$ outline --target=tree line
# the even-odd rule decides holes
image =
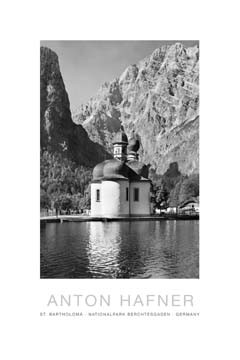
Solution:
[[[78,166],[73,162],[59,153],[54,154],[46,150],[41,151],[40,162],[40,205],[41,209],[72,210],[80,211],[86,209],[90,209],[90,183],[92,176],[92,168],[82,166]],[[151,200],[156,208],[177,207],[185,201],[191,198],[199,198],[199,174],[184,175],[179,171],[177,162],[172,162],[166,172],[162,175],[157,174],[154,169],[150,169],[149,177],[151,181]]]
[[[51,153],[45,150],[41,151],[40,160],[40,205],[41,209],[48,209],[77,210],[90,208],[90,195],[88,189],[92,174],[92,169],[82,166],[77,166],[76,163],[59,153]]]
[[[161,209],[169,207],[176,207],[182,204],[186,201],[190,199],[199,197],[199,174],[184,175],[179,171],[177,162],[172,162],[166,172],[162,175],[157,174],[155,170],[151,169],[149,176],[152,182],[151,191],[152,202],[154,203],[154,207]]]

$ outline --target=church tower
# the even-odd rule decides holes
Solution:
[[[128,139],[126,134],[124,131],[123,127],[122,125],[120,131],[116,134],[113,140],[114,152],[114,158],[119,160],[122,161],[126,161],[127,157],[127,151]]]
[[[98,217],[106,217],[113,218],[121,216],[128,216],[150,215],[151,211],[150,196],[150,191],[151,183],[148,177],[148,166],[138,160],[138,151],[141,144],[140,136],[133,133],[129,142],[122,126],[120,130],[113,139],[114,153],[114,159],[105,160],[101,163],[96,165],[93,170],[93,176],[91,184],[91,215]]]
[[[137,153],[139,149],[140,145],[140,139],[138,135],[137,135],[133,130],[132,135],[129,141],[127,149],[127,160],[130,161],[138,160],[138,153]]]

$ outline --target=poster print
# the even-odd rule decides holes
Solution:
[[[232,169],[237,170],[239,135],[236,106],[238,102],[237,62],[239,49],[237,40],[238,12],[233,3],[203,3],[194,6],[189,2],[107,3],[100,2],[80,3],[43,2],[33,5],[27,1],[19,3],[5,2],[2,8],[2,84],[3,101],[2,112],[2,221],[2,321],[3,327],[2,358],[49,359],[87,358],[92,359],[174,359],[237,358],[237,333],[235,324],[238,313],[237,299],[238,233],[237,175],[232,175]],[[40,39],[110,39],[181,39],[173,42],[166,41],[165,46],[180,43],[187,49],[199,44],[180,40],[200,39],[201,49],[201,132],[201,222],[200,280],[191,271],[191,260],[195,255],[188,255],[181,265],[188,263],[188,278],[173,278],[175,262],[171,270],[166,266],[182,246],[180,240],[172,245],[164,263],[159,261],[158,242],[155,247],[156,261],[170,278],[151,277],[149,272],[131,273],[137,262],[136,249],[140,251],[143,240],[135,247],[136,239],[132,238],[131,263],[124,269],[122,260],[123,246],[117,248],[118,267],[122,272],[106,271],[106,261],[103,266],[109,277],[99,277],[99,269],[89,278],[73,277],[78,264],[88,270],[94,244],[90,240],[85,263],[76,255],[76,261],[69,261],[72,267],[67,271],[65,259],[75,251],[73,236],[60,246],[62,229],[48,230],[48,242],[43,237],[48,225],[67,225],[66,220],[54,223],[50,217],[56,217],[54,203],[47,207],[48,197],[42,198],[42,218],[48,216],[51,222],[41,221],[41,275],[40,271],[39,185],[39,84]],[[77,110],[96,95],[103,84],[117,78],[132,64],[137,64],[163,45],[160,41],[142,53],[134,49],[134,57],[125,57],[131,50],[107,53],[100,59],[94,51],[87,56],[89,66],[97,59],[97,63],[88,72],[85,66],[82,76],[75,71],[79,60],[76,53],[70,56],[70,41],[64,43],[69,46],[65,53],[62,42],[42,41],[41,46],[51,49],[57,56],[62,79],[68,96],[72,120]],[[147,158],[148,146],[155,146],[153,139],[157,139],[157,133],[152,132],[151,141],[144,141],[144,137],[150,129],[150,120],[143,132],[140,125],[135,131],[141,142],[137,153],[141,162],[147,166],[152,163],[148,173],[159,166],[152,155]],[[154,301],[148,307],[145,295],[161,295],[163,299],[170,294],[193,295],[193,306],[155,306]],[[53,294],[58,304],[61,293],[68,302],[69,296],[75,295],[73,305],[55,306],[53,302],[47,306]],[[107,299],[110,293],[112,306],[84,305],[88,295],[88,305],[93,304],[93,294],[99,301],[101,294]],[[88,317],[88,312],[118,312],[125,312],[125,318],[114,316]],[[135,317],[130,315],[134,312],[149,313],[172,312],[171,318],[153,316]],[[174,160],[175,154],[167,167],[156,171],[162,177],[172,162],[177,162],[180,173],[189,176],[178,159]],[[153,249],[150,245],[143,254],[138,251],[145,269],[149,264],[149,256]],[[51,122],[50,111],[59,112],[64,101],[64,96],[49,112],[46,122],[47,128]],[[67,214],[67,206],[61,201],[58,216],[73,217],[81,214]],[[133,129],[128,129],[121,111],[121,124],[129,142]],[[109,158],[104,156],[89,167],[91,182],[94,167]],[[175,316],[175,312],[200,312],[200,316]],[[161,207],[152,205],[156,215],[166,209],[162,203]],[[191,147],[182,157],[188,159],[195,153]],[[47,104],[53,100],[53,88],[49,87]],[[68,73],[64,57],[67,53],[71,59]],[[138,294],[147,306],[135,305]],[[98,144],[97,139],[92,140],[85,125],[80,124],[90,140]],[[118,68],[114,67],[122,56],[127,60]],[[120,304],[121,295],[126,300],[130,295],[131,303]],[[67,316],[72,312],[84,313],[84,317]],[[160,95],[167,100],[177,96],[173,86],[174,95]],[[42,189],[50,196],[58,191],[46,191],[42,183]],[[160,228],[164,220],[151,222]],[[164,160],[164,152],[160,149],[158,159]],[[75,308],[79,294],[84,300]],[[79,207],[87,214],[90,205]],[[150,238],[151,231],[145,231],[145,241]],[[59,153],[47,145],[45,151]],[[71,227],[87,223],[69,222]],[[51,312],[60,313],[60,316],[47,316]],[[59,134],[56,122],[55,131],[49,135]],[[181,232],[187,244],[187,232]],[[121,231],[116,241],[122,242]],[[183,139],[187,144],[191,133]],[[113,157],[113,143],[109,154]],[[60,76],[54,71],[55,81]],[[175,220],[176,229],[181,220]],[[84,195],[85,188],[77,192]],[[174,146],[173,141],[165,151]],[[92,80],[98,81],[93,87]],[[72,138],[70,130],[67,136]]]
[[[42,41],[40,52],[40,104],[41,156],[40,160],[41,212],[41,246],[40,277],[55,279],[199,279],[199,41]]]

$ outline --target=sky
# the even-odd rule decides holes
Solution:
[[[100,87],[104,82],[113,80],[114,78],[119,77],[124,70],[130,65],[136,63],[140,60],[149,55],[157,48],[163,44],[173,44],[177,42],[181,42],[187,47],[196,45],[199,42],[194,40],[184,41],[179,40],[163,41],[87,41],[51,41],[41,41],[41,46],[45,46],[55,51],[59,58],[60,68],[66,89],[69,96],[71,110],[73,111],[81,105],[87,102],[89,98],[95,95]]]

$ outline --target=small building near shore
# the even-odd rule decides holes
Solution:
[[[184,213],[199,213],[199,203],[198,199],[189,199],[180,205],[178,209],[179,209],[179,212]]]
[[[116,135],[113,142],[114,152],[114,159],[106,160],[95,166],[93,170],[93,176],[91,184],[91,216],[107,217],[151,215],[150,190],[150,181],[148,178],[148,167],[138,160],[138,152],[140,145],[140,141],[137,135],[133,134],[129,142],[126,134],[122,128]]]
[[[171,214],[176,214],[177,212],[177,206],[171,206],[166,209],[166,213]]]

